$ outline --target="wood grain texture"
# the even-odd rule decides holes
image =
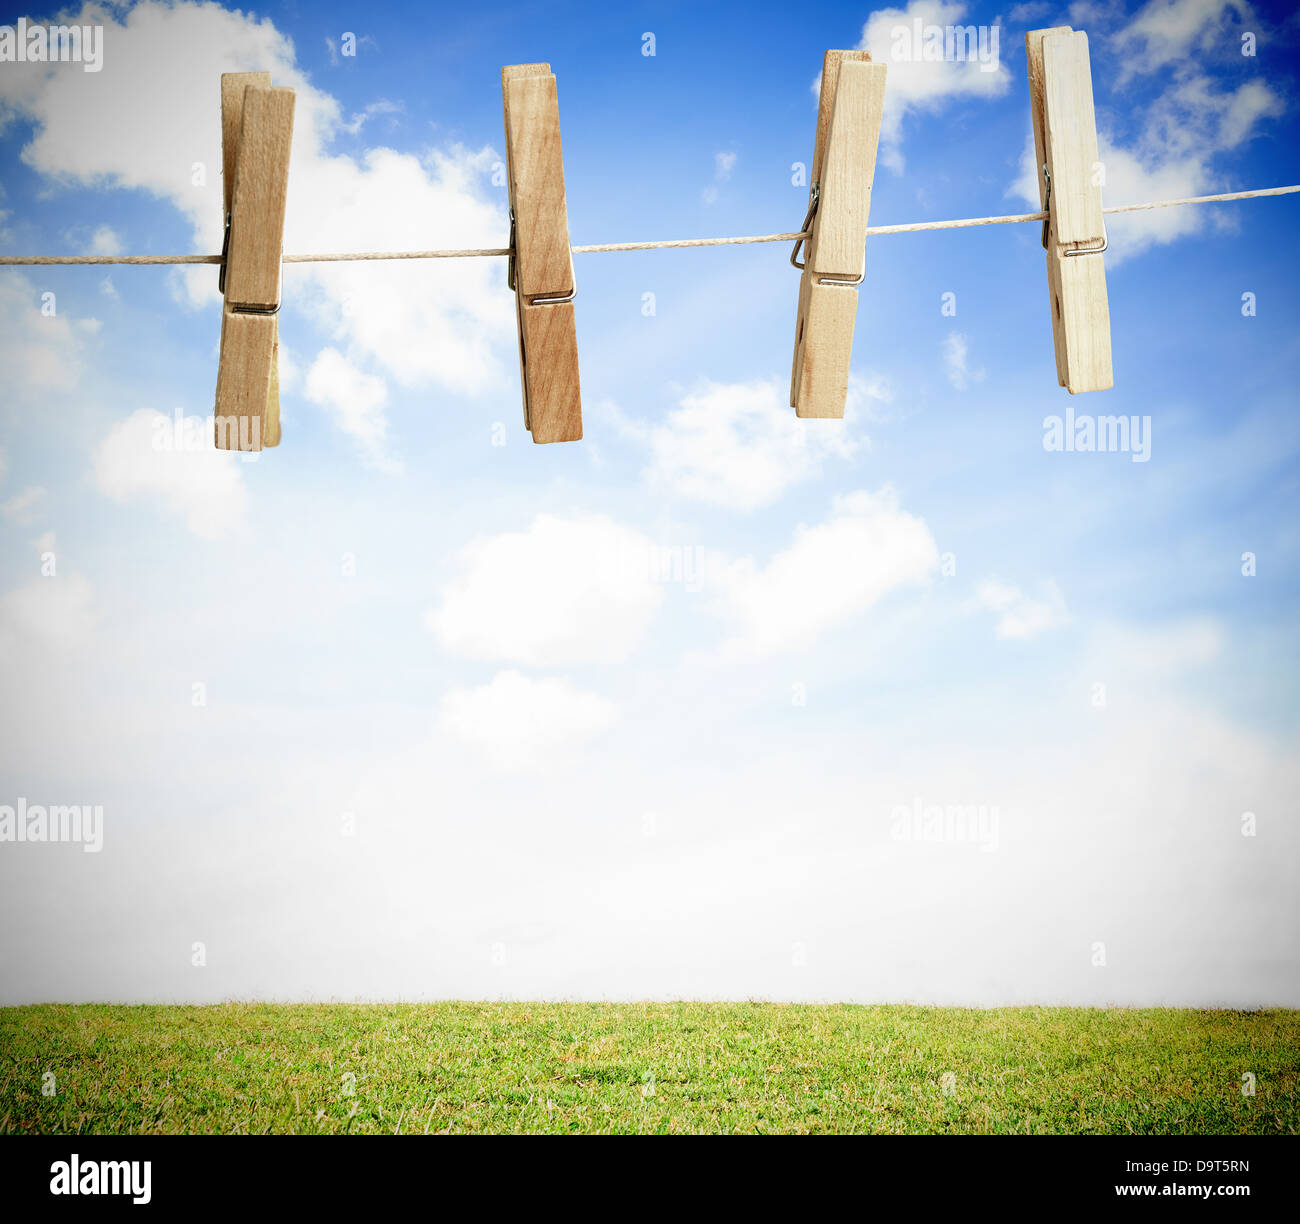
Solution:
[[[574,441],[582,438],[581,402],[574,303],[537,300],[570,295],[576,289],[569,238],[556,79],[546,63],[507,66],[501,71],[506,138],[508,190],[515,223],[514,269],[525,423],[536,443]]]
[[[272,88],[268,73],[222,75],[223,193],[231,225],[227,261],[218,376],[214,410],[214,441],[217,448],[252,451],[279,444],[281,434],[278,365],[278,318],[272,314],[240,313],[235,307],[271,308],[279,302],[283,232],[294,109],[293,90]]]
[[[813,159],[810,168],[809,186],[819,181],[836,98],[840,68],[846,62],[872,62],[869,52],[862,50],[847,50],[831,49],[824,53],[823,67],[819,91],[819,102]]]
[[[826,276],[850,279],[863,275],[866,237],[885,89],[886,65],[857,60],[842,63],[838,77],[837,95],[819,179],[821,196],[809,252],[808,270]]]
[[[1113,387],[1111,340],[1104,257],[1099,253],[1070,256],[1066,251],[1100,246],[1105,235],[1100,188],[1096,175],[1098,151],[1087,36],[1066,26],[1026,34],[1027,67],[1040,182],[1040,201],[1046,201],[1049,218],[1046,263],[1058,382],[1074,395]],[[1040,169],[1045,163],[1050,175],[1050,192]]]
[[[1071,27],[1063,26],[1027,32],[1025,36],[1028,81],[1030,96],[1031,121],[1033,129],[1035,148],[1035,171],[1038,183],[1040,208],[1046,204],[1046,180],[1041,172],[1046,160],[1046,147],[1044,123],[1044,95],[1042,42],[1046,36],[1060,34],[1069,34],[1073,32]]]
[[[573,291],[574,281],[565,192],[556,79],[550,74],[515,77],[504,82],[507,122],[508,167],[512,182],[511,196],[515,215],[515,273],[517,285],[526,298],[564,295]]]
[[[1071,27],[1063,26],[1027,32],[1025,36],[1030,105],[1035,148],[1035,174],[1038,185],[1040,208],[1046,210],[1050,202],[1048,194],[1048,181],[1044,171],[1047,160],[1044,110],[1043,54],[1042,47],[1043,39],[1049,35],[1073,33]],[[1063,386],[1066,382],[1062,332],[1058,305],[1060,293],[1060,258],[1054,258],[1049,254],[1046,259],[1049,301],[1058,383]]]
[[[1058,288],[1053,308],[1060,323],[1064,366],[1062,384],[1073,394],[1110,389],[1113,385],[1112,351],[1107,291],[1103,255],[1096,254],[1062,259],[1058,271]]]
[[[265,442],[267,408],[270,397],[277,332],[275,316],[236,313],[227,306],[223,312],[218,378],[216,392],[214,442],[219,449],[261,451]]]
[[[848,281],[861,276],[865,266],[865,242],[886,81],[886,65],[873,63],[866,51],[829,51],[824,57],[811,185],[819,187],[820,199],[805,250],[805,269],[801,277],[792,368],[790,401],[799,418],[842,418],[845,410],[858,296],[853,287],[819,283],[822,277]]]
[[[279,301],[282,250],[294,110],[294,91],[284,87],[259,87],[245,89],[239,149],[235,171],[230,243],[226,272],[226,300],[231,306],[274,307]]]
[[[806,277],[808,297],[805,312],[806,332],[798,374],[799,380],[795,402],[797,418],[843,418],[846,404],[852,346],[858,303],[858,290],[851,288],[813,283],[812,278]]]
[[[221,95],[224,209],[227,216],[231,210],[242,120],[244,92],[249,86],[271,87],[271,75],[266,72],[228,73],[221,75]]]
[[[1087,35],[1082,32],[1052,34],[1043,40],[1044,120],[1047,160],[1053,183],[1053,222],[1057,242],[1068,250],[1101,245],[1105,233],[1100,186],[1096,173],[1099,157]]]
[[[275,321],[269,387],[263,424],[262,441],[264,447],[277,447],[281,441],[280,404],[280,382],[278,374],[278,357],[279,353],[278,332],[278,316]]]
[[[520,303],[520,314],[522,363],[530,430],[535,444],[581,440],[583,434],[575,316],[573,302],[535,305]]]

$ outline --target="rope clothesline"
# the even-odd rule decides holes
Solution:
[[[158,265],[223,264],[223,256],[219,255],[137,256],[90,255],[86,256],[0,256],[0,266]],[[581,245],[571,246],[572,254],[600,253],[799,241],[811,237],[808,231],[749,236]],[[488,257],[504,257],[512,254],[511,248],[483,248],[385,252],[369,252],[283,255],[284,264],[360,261],[375,261]],[[867,236],[1044,221],[1049,215],[1043,211],[1032,213],[867,227]],[[1226,202],[1298,193],[1300,185],[1287,186],[1102,208],[1103,214],[1116,214],[1203,203]]]

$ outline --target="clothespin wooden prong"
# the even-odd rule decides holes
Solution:
[[[278,311],[280,306],[282,245],[295,98],[293,89],[271,87],[269,73],[240,73],[222,75],[222,129],[226,236],[221,281],[224,302],[215,412],[215,443],[218,448],[252,451],[279,444]]]
[[[1042,210],[1048,212],[1044,235],[1058,382],[1073,394],[1113,387],[1110,326],[1103,254],[1107,245],[1101,197],[1100,167],[1087,34],[1064,26],[1026,33],[1026,47],[1036,166]]]
[[[796,246],[792,261],[803,270],[800,284],[790,401],[799,418],[843,418],[845,408],[858,299],[857,288],[865,274],[865,243],[886,80],[886,65],[872,62],[867,51],[827,50],[824,59],[814,154],[811,170],[810,207],[804,227],[812,235]],[[796,263],[800,244],[805,248],[804,264]]]
[[[511,255],[508,279],[516,294],[525,423],[536,443],[579,440],[583,436],[574,304],[576,289],[569,238],[556,82],[548,63],[503,66],[502,83],[507,159],[507,178],[511,215]]]

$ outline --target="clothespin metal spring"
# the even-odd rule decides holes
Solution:
[[[507,261],[507,280],[508,288],[512,291],[516,291],[515,274],[516,240],[517,232],[516,221],[513,208],[510,208],[510,230],[508,246],[509,254]],[[560,296],[546,296],[527,298],[529,305],[541,305],[556,304],[573,301],[576,297],[576,281],[575,286],[568,294]]]
[[[231,215],[227,213],[225,223],[219,275],[219,292],[225,296],[226,271],[231,239]],[[282,301],[278,301],[273,306],[263,307],[234,304],[230,306],[231,313],[262,315],[277,315],[281,309]]]
[[[1050,211],[1051,191],[1051,174],[1045,162],[1042,167],[1043,176],[1046,182],[1046,189],[1042,209],[1048,215],[1044,217],[1042,225],[1042,248],[1047,251],[1049,244]],[[1103,228],[1102,244],[1098,247],[1065,250],[1061,252],[1063,257],[1071,257],[1084,255],[1103,254],[1108,248],[1108,235]]]
[[[820,183],[814,183],[811,188],[809,208],[800,229],[802,235],[809,235],[820,199]],[[802,271],[806,269],[806,262],[800,262],[798,258],[801,248],[807,239],[802,236],[795,243],[790,258],[790,262],[793,267]]]
[[[820,183],[814,183],[811,190],[810,205],[801,227],[801,233],[810,235],[812,223],[817,212],[820,201]],[[865,282],[865,268],[864,272],[854,279],[835,278],[818,274],[815,282],[822,285],[856,288]],[[801,248],[808,239],[802,236],[795,242],[790,258],[791,265],[802,271],[806,270],[806,262],[799,262],[798,257]]]

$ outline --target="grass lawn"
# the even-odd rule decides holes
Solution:
[[[897,1006],[659,1003],[617,1004],[443,1003],[390,1005],[42,1006],[0,1009],[0,1130],[6,1133],[373,1132],[879,1132],[1296,1133],[1300,1128],[1300,1011],[1105,1010],[1066,1008],[957,1009]],[[1255,1076],[1255,1095],[1242,1093],[1245,1073]]]

